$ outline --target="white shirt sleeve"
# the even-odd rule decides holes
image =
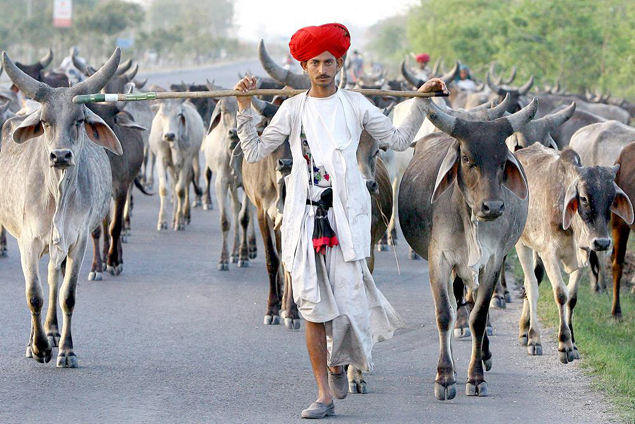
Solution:
[[[287,102],[284,102],[280,107],[270,123],[259,138],[255,125],[253,113],[251,107],[237,113],[237,124],[238,136],[240,140],[245,159],[250,163],[258,162],[274,151],[277,147],[281,145],[291,133],[291,114],[289,108],[285,106]]]
[[[363,97],[359,104],[362,114],[362,121],[364,129],[381,144],[386,145],[395,150],[402,151],[410,147],[425,118],[426,113],[425,102],[430,100],[419,98],[415,100],[408,116],[402,123],[399,128],[394,127],[390,119],[385,115],[367,99]]]

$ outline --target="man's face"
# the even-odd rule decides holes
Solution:
[[[329,52],[323,52],[323,53],[305,62],[301,62],[301,66],[307,73],[313,85],[326,88],[327,87],[335,84],[335,76],[340,69],[343,63],[343,58],[336,59],[334,55]]]
[[[468,71],[466,69],[462,69],[461,71],[460,69],[460,78],[461,80],[465,80],[468,76]]]
[[[427,64],[427,62],[420,61],[418,62],[419,66],[419,69],[423,70],[423,68],[424,70]]]

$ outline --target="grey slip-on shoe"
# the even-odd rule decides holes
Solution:
[[[337,399],[343,399],[347,397],[348,391],[348,385],[347,372],[343,369],[341,373],[336,374],[332,373],[329,369],[328,374],[328,382],[333,395]]]
[[[302,411],[301,417],[309,419],[321,419],[327,416],[335,415],[333,402],[327,405],[320,402],[314,402],[306,409]]]

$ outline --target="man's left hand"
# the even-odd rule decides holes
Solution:
[[[417,91],[425,93],[442,91],[446,94],[450,94],[444,81],[438,78],[432,78],[423,84]]]

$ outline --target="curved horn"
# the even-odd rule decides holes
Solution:
[[[449,72],[443,73],[445,74],[439,77],[439,78],[443,80],[446,84],[448,84],[454,80],[459,70],[459,66],[460,66],[458,61],[456,61],[455,65]]]
[[[487,113],[489,120],[497,119],[503,116],[508,109],[511,102],[511,97],[508,92],[501,103],[487,110]]]
[[[279,108],[279,106],[269,102],[259,99],[254,96],[251,100],[252,107],[262,116],[268,118],[272,118],[275,114]]]
[[[25,93],[26,96],[36,101],[39,101],[47,95],[52,89],[47,85],[34,79],[25,73],[15,65],[6,52],[3,52],[2,58],[3,66],[7,74],[15,86]]]
[[[137,63],[133,69],[125,73],[124,76],[127,82],[129,82],[134,79],[139,69],[139,65]],[[115,75],[117,75],[116,72]]]
[[[557,94],[560,90],[561,89],[561,85],[559,79],[557,79],[555,85],[552,89],[551,91],[553,94]]]
[[[494,60],[490,65],[489,69],[486,73],[488,72],[490,76],[496,83],[496,84],[500,84],[501,81],[500,80],[501,78],[497,76],[495,71],[496,63]]]
[[[79,94],[89,94],[98,93],[108,82],[114,74],[120,61],[121,51],[119,47],[117,47],[106,63],[94,74],[85,80],[72,87],[73,92]]]
[[[502,117],[505,113],[511,101],[508,93],[503,102],[496,106],[495,100],[468,110],[457,109],[459,110],[447,109],[443,111],[447,114],[465,121],[491,121]]]
[[[484,82],[480,82],[482,83],[478,84],[475,90],[475,92],[479,92],[483,91],[486,85]]]
[[[47,54],[41,59],[40,59],[39,63],[42,68],[46,68],[51,62],[53,58],[53,52],[51,48],[49,48],[49,50]]]
[[[508,85],[512,83],[515,78],[517,69],[516,66],[513,66],[508,79],[502,82],[503,84]]]
[[[444,59],[443,59],[440,64],[440,67],[443,73],[443,74],[447,73],[447,70],[445,66],[445,62]]]
[[[438,73],[439,66],[442,59],[442,57],[439,57],[435,62],[435,63],[431,71],[431,77],[434,77],[439,74]]]
[[[509,116],[500,119],[507,119],[511,126],[514,132],[520,131],[528,123],[532,120],[535,115],[537,111],[538,105],[538,101],[535,97],[529,105],[517,112]]]
[[[259,59],[263,67],[269,75],[279,82],[290,86],[297,89],[305,89],[310,88],[311,84],[309,78],[305,74],[299,75],[295,74],[281,67],[271,58],[266,49],[264,44],[264,40],[261,40],[258,46]]]
[[[340,74],[340,79],[338,87],[341,89],[345,89],[348,81],[347,80],[347,73],[346,64],[344,63],[341,69]]]
[[[570,119],[575,111],[576,107],[576,103],[572,101],[572,104],[565,108],[560,111],[551,114],[539,119],[532,122],[532,125],[540,126],[548,133],[550,133]]]
[[[2,75],[3,71],[3,67],[1,63],[0,64],[0,77]]]
[[[130,57],[129,59],[120,64],[117,69],[115,73],[115,75],[121,75],[125,73],[131,68],[132,64],[132,60]]]
[[[518,91],[519,95],[525,95],[530,90],[533,85],[534,81],[534,79],[533,75],[531,75],[528,81],[522,86],[518,88]]]
[[[485,110],[496,107],[497,103],[498,104],[497,100],[491,100],[493,101],[483,103],[483,104],[467,109],[468,112],[473,112]]]
[[[143,88],[146,84],[148,82],[148,78],[146,78],[142,80],[134,80],[135,87],[139,90]]]
[[[487,72],[486,75],[486,82],[492,91],[500,95],[504,95],[508,92],[507,91],[491,80],[491,76],[489,72]]]
[[[78,59],[79,58],[75,55],[71,55],[73,66],[78,69],[81,73],[87,74],[87,68],[86,64],[82,61]]]
[[[427,107],[426,105],[427,115],[428,119],[439,129],[447,134],[452,135],[455,127],[457,118],[446,113],[439,108],[433,101],[427,100]]]
[[[425,82],[418,78],[410,71],[406,65],[406,61],[404,59],[401,64],[401,72],[403,76],[410,84],[414,86],[418,89],[420,87],[424,84],[424,83]]]

